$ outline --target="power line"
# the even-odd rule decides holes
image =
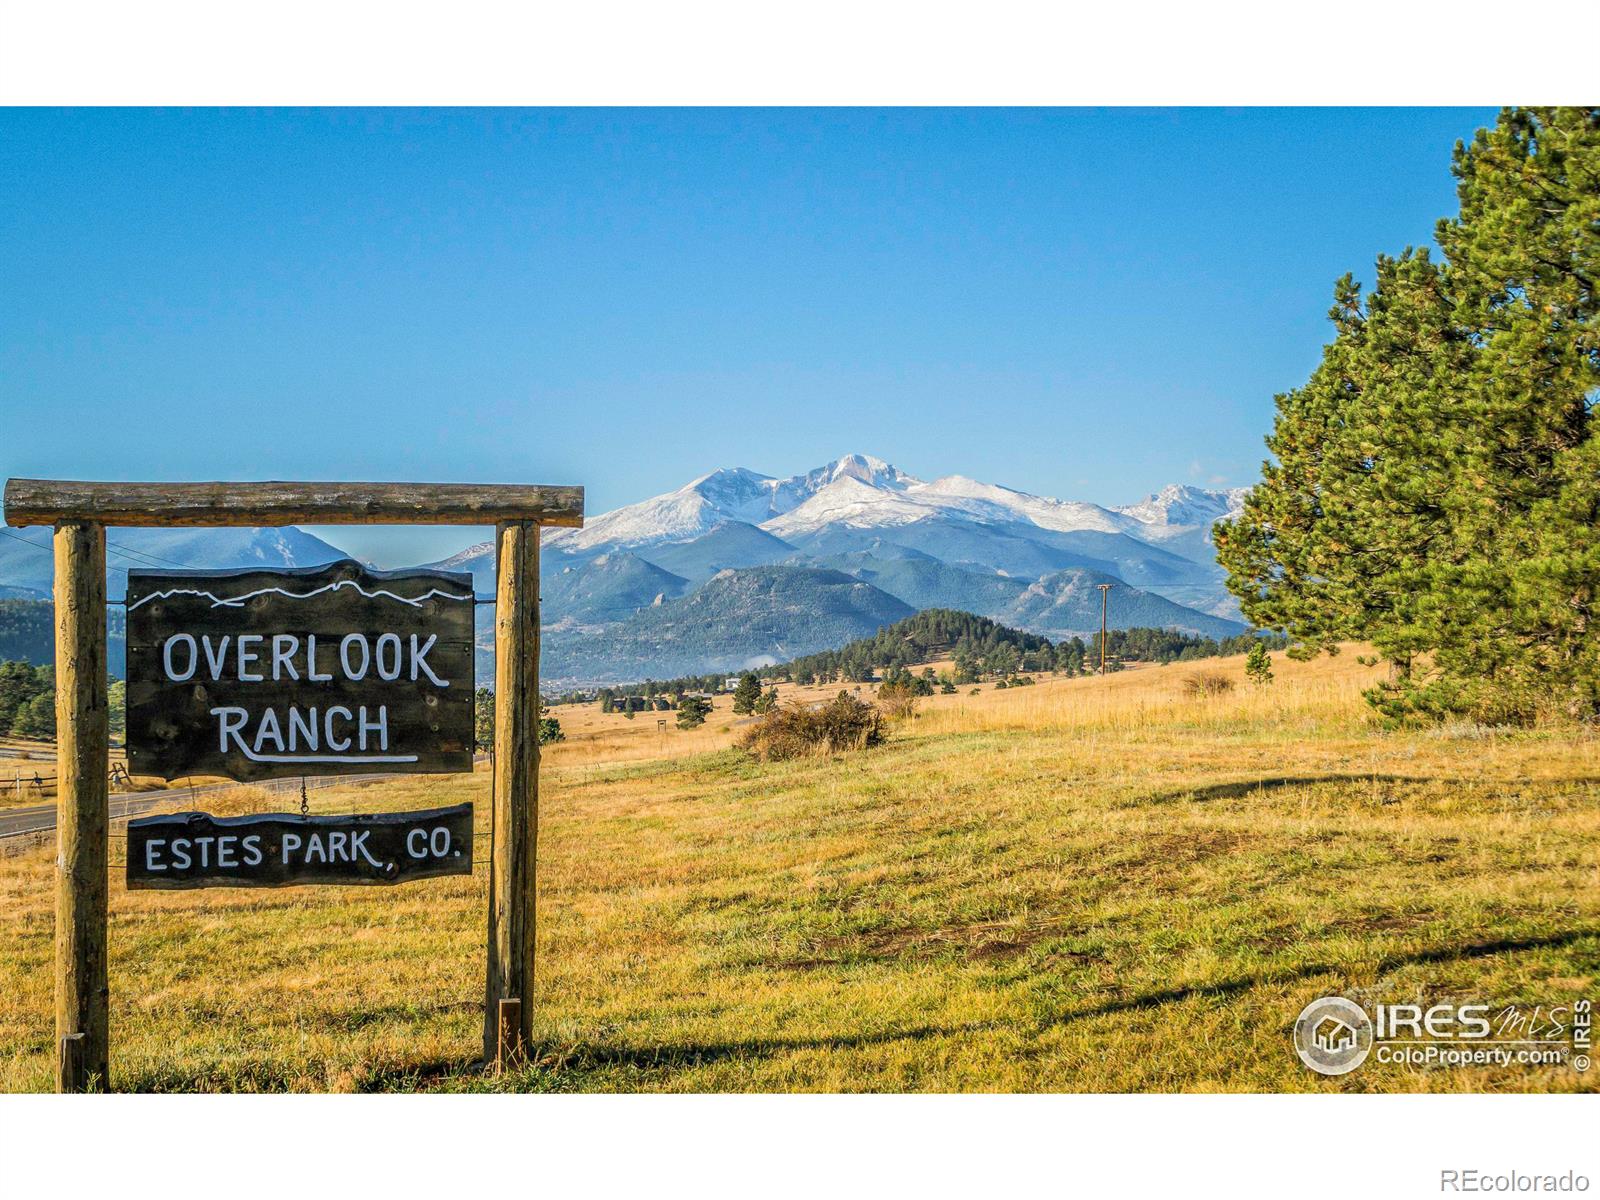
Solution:
[[[136,555],[153,565],[167,565],[183,569],[188,569],[186,564],[169,559],[141,550],[133,550],[108,540],[108,547],[122,554],[126,557]]]
[[[186,564],[147,552],[129,548],[107,539],[108,552],[115,554],[141,565],[152,566],[167,565],[187,570]],[[33,541],[9,529],[0,528],[0,533],[46,554],[54,554],[51,547]],[[112,564],[110,569],[127,572],[125,568]]]
[[[51,548],[32,541],[9,529],[0,528],[0,533],[22,543],[23,544],[47,553],[52,553]]]

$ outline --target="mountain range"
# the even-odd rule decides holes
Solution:
[[[1237,511],[1246,493],[1172,485],[1126,507],[1050,499],[956,475],[925,482],[880,459],[853,453],[804,474],[778,479],[743,468],[718,469],[668,493],[593,517],[580,529],[546,530],[543,541],[541,590],[545,631],[541,674],[554,685],[629,680],[759,665],[834,647],[927,607],[963,609],[1053,639],[1095,632],[1100,622],[1100,583],[1111,583],[1111,626],[1158,626],[1219,638],[1244,631],[1209,542],[1212,523]],[[139,565],[309,565],[344,556],[336,547],[301,530],[113,530],[109,560],[111,575]],[[44,530],[7,531],[0,543],[0,597],[47,598],[51,565]],[[494,593],[493,545],[483,542],[431,565],[472,572],[480,596]],[[492,654],[490,608],[480,607],[480,658]]]
[[[128,569],[169,567],[224,568],[259,566],[312,566],[348,557],[345,552],[296,526],[277,528],[116,528],[108,531],[107,564],[109,595],[120,598]],[[49,599],[53,584],[52,532],[49,528],[0,528],[0,599]]]

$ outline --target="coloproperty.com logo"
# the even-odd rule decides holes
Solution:
[[[1309,1069],[1334,1077],[1354,1070],[1370,1058],[1382,1063],[1419,1067],[1506,1066],[1546,1067],[1567,1064],[1579,1072],[1590,1069],[1592,1002],[1583,998],[1566,1005],[1484,1004],[1480,1003],[1377,1004],[1371,1013],[1354,1001],[1338,996],[1318,998],[1305,1007],[1294,1024],[1293,1039],[1297,1055]]]

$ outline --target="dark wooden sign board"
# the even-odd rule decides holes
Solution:
[[[471,575],[424,569],[383,573],[346,560],[307,569],[207,571],[130,570],[126,597],[128,758],[131,773],[167,778],[212,774],[243,781],[298,775],[471,771],[473,743],[473,587]]]
[[[351,815],[258,814],[227,818],[194,811],[138,818],[128,822],[126,884],[130,890],[171,890],[210,887],[279,887],[312,884],[347,885],[387,885],[472,871],[473,811],[471,803],[429,810]]]

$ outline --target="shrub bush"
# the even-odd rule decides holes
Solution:
[[[1187,677],[1182,685],[1186,696],[1203,699],[1217,697],[1232,691],[1235,685],[1233,679],[1220,671],[1201,671]]]
[[[842,691],[834,700],[814,708],[792,703],[781,704],[742,734],[739,741],[740,747],[763,761],[788,759],[807,755],[866,749],[883,741],[883,717],[878,708]]]
[[[913,684],[906,682],[886,682],[877,689],[877,703],[884,717],[893,720],[910,719],[915,713],[918,693]]]

